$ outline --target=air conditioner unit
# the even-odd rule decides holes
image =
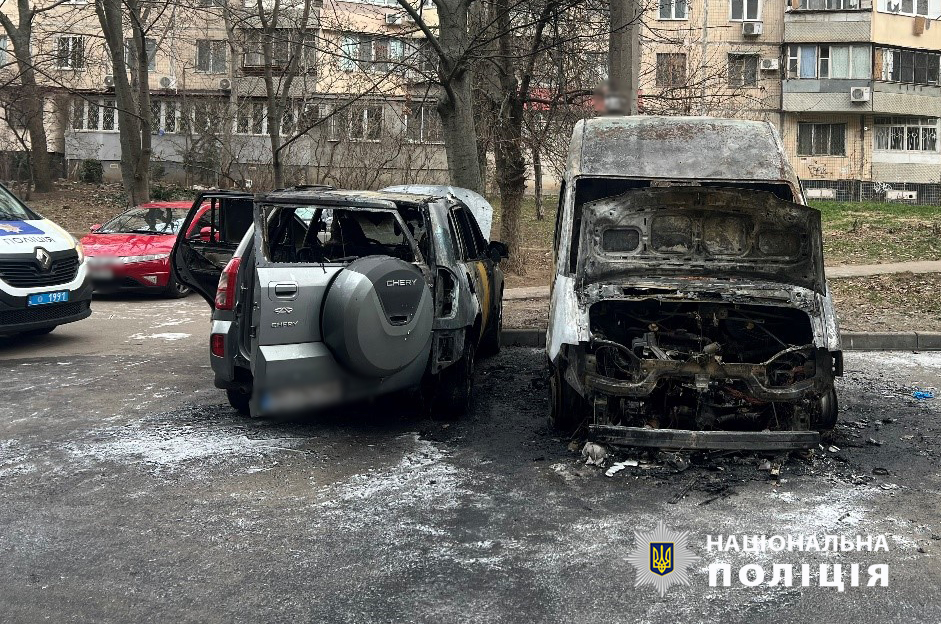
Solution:
[[[113,75],[106,75],[104,79],[104,85],[109,88],[110,88],[114,87],[115,83]]]
[[[888,190],[886,193],[886,200],[917,200],[918,195],[917,191],[895,190]]]
[[[404,20],[402,15],[398,13],[390,13],[385,15],[385,21],[386,25],[398,25],[402,24]]]
[[[866,102],[870,101],[871,97],[871,87],[853,87],[850,91],[850,98],[852,102]]]
[[[775,71],[779,69],[779,58],[761,58],[760,61],[760,69],[763,71]]]
[[[742,23],[742,32],[743,36],[758,36],[762,34],[763,30],[763,22],[757,21],[750,21]]]
[[[228,78],[224,78],[219,80],[219,89],[225,91],[231,90],[231,82]]]
[[[166,89],[176,89],[176,77],[164,76],[160,78],[159,84],[161,88]]]

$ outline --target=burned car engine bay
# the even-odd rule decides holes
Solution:
[[[748,304],[713,301],[672,300],[668,298],[598,300],[589,309],[591,338],[585,360],[589,404],[593,409],[592,424],[661,429],[748,431],[795,431],[832,428],[836,416],[833,377],[842,373],[840,357],[815,346],[810,318],[803,310],[782,306]]]

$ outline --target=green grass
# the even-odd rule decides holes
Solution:
[[[821,201],[810,204],[821,211],[823,228],[825,257],[828,264],[857,264],[922,260],[941,260],[941,207],[900,203],[846,202]]]

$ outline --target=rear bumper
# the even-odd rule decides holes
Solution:
[[[91,268],[89,270],[95,290],[100,291],[135,290],[145,290],[162,289],[166,287],[170,279],[169,260],[160,260],[129,264],[117,264]]]
[[[731,450],[770,451],[812,448],[820,444],[820,434],[814,431],[754,432],[730,431],[698,431],[671,429],[655,429],[606,425],[589,425],[594,440],[616,446],[649,447],[676,450]]]
[[[81,320],[91,315],[90,305],[92,290],[91,283],[86,280],[79,288],[71,290],[65,288],[61,290],[69,290],[69,301],[65,303],[40,305],[31,307],[27,305],[27,296],[14,296],[0,290],[0,334],[8,334],[48,328]],[[56,288],[45,288],[45,292]]]

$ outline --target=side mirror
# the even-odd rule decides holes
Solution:
[[[487,255],[494,263],[498,263],[503,259],[508,257],[509,253],[508,246],[504,243],[497,241],[491,241],[488,246],[487,251]]]
[[[102,224],[98,223],[100,224],[95,224],[90,227],[90,232],[92,233],[96,232],[101,228]]]

